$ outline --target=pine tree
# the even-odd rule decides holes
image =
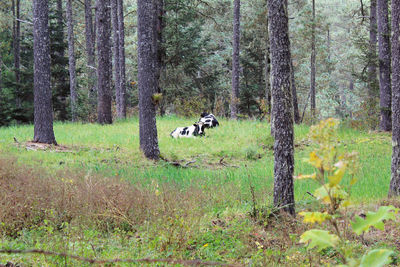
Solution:
[[[33,16],[34,44],[34,141],[36,142],[52,144],[56,144],[53,128],[53,115],[50,82],[50,40],[48,24],[49,16],[48,18],[49,10],[48,0],[33,0]]]
[[[233,34],[233,45],[232,68],[232,82],[231,105],[231,119],[237,119],[238,108],[240,79],[240,21],[240,0],[234,0],[234,11]]]
[[[156,107],[152,97],[158,91],[158,68],[153,68],[157,65],[158,47],[156,27],[157,23],[157,6],[154,1],[138,0],[138,74],[139,96],[139,109],[140,141],[140,147],[146,157],[150,159],[159,159],[160,151],[159,152],[156,121]]]
[[[294,191],[293,184],[294,158],[294,142],[293,119],[293,108],[291,88],[291,59],[288,23],[287,0],[268,0],[269,35],[270,39],[271,58],[272,92],[272,117],[274,143],[274,206],[281,207],[290,214],[295,215]]]

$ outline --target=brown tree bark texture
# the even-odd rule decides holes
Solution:
[[[371,0],[370,9],[370,13],[369,46],[369,53],[370,61],[368,67],[368,78],[369,76],[368,83],[369,81],[368,88],[368,96],[370,99],[370,101],[377,96],[377,89],[379,85],[377,77],[376,53],[377,47],[377,4],[376,0]]]
[[[156,107],[152,100],[152,96],[158,91],[158,79],[159,75],[157,72],[158,66],[157,62],[158,50],[157,34],[156,30],[157,10],[157,6],[154,1],[138,0],[138,9],[137,13],[138,17],[138,75],[139,97],[139,117],[140,147],[146,157],[150,159],[158,160],[160,152],[158,145],[158,140],[156,122]]]
[[[240,0],[234,0],[234,11],[233,34],[233,44],[232,67],[232,82],[231,105],[231,119],[237,119],[238,107],[239,90],[240,82]]]
[[[270,39],[271,55],[271,66],[272,106],[272,113],[275,143],[274,144],[274,206],[281,207],[290,214],[295,215],[294,193],[293,182],[294,160],[294,150],[293,113],[293,109],[290,77],[291,73],[291,58],[288,25],[287,0],[268,0],[269,35]]]
[[[380,130],[385,131],[391,131],[391,80],[390,75],[391,69],[390,34],[388,12],[388,0],[377,0],[378,28],[379,57],[379,74],[380,96]]]
[[[391,180],[390,185],[389,196],[400,196],[400,0],[392,0],[392,71],[392,111],[393,109],[392,118],[393,131],[392,134],[392,151]]]
[[[68,27],[68,51],[69,65],[70,87],[70,95],[71,109],[72,121],[76,121],[77,117],[76,111],[77,107],[77,92],[76,69],[76,60],[75,56],[74,35],[74,26],[72,6],[72,0],[67,0],[66,5],[67,29]]]
[[[52,92],[50,86],[50,67],[51,63],[50,54],[50,40],[48,24],[48,10],[49,12],[48,0],[33,0],[33,24],[34,46],[34,142],[46,143],[51,144],[56,144],[53,128]]]
[[[97,0],[96,13],[98,58],[98,63],[97,74],[98,80],[97,84],[98,96],[98,103],[97,107],[98,115],[98,123],[103,124],[112,124],[111,101],[112,101],[111,84],[111,75],[112,77],[111,69],[111,39],[110,0]]]
[[[126,98],[126,75],[125,52],[125,30],[124,19],[123,0],[117,0],[118,12],[119,34],[119,54],[120,60],[119,58],[120,68],[120,99],[119,104],[120,102],[119,117],[121,118],[125,118],[126,116],[126,107],[127,103]]]

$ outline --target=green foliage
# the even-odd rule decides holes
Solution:
[[[358,235],[359,235],[365,232],[368,232],[371,227],[375,227],[375,228],[380,230],[384,230],[384,221],[393,220],[395,220],[395,211],[396,213],[400,210],[398,209],[397,209],[393,206],[381,206],[378,210],[377,212],[373,212],[369,211],[364,220],[360,217],[356,217],[355,221],[351,223],[352,225],[353,231]]]
[[[315,247],[320,251],[326,248],[333,247],[334,247],[338,244],[339,240],[338,236],[333,234],[329,234],[329,233],[330,232],[322,230],[315,229],[304,232],[301,236],[300,241],[300,243],[308,243],[308,249],[311,249]]]
[[[315,190],[314,195],[324,208],[325,212],[301,212],[298,214],[304,217],[304,222],[311,223],[317,222],[321,224],[326,221],[336,233],[332,235],[328,231],[313,229],[305,232],[301,237],[300,242],[309,243],[308,249],[317,247],[319,251],[328,248],[333,248],[339,255],[344,263],[349,262],[351,266],[381,266],[391,262],[390,256],[394,252],[389,250],[373,250],[363,256],[359,265],[356,260],[346,258],[350,253],[349,241],[345,238],[347,234],[346,227],[340,227],[340,219],[347,225],[349,220],[348,214],[342,210],[350,205],[350,189],[357,181],[356,176],[358,168],[358,154],[354,152],[350,153],[339,152],[337,145],[337,129],[338,121],[331,119],[327,119],[312,127],[310,131],[310,139],[318,146],[310,155],[309,159],[304,160],[316,169],[316,173],[309,175],[299,175],[297,179],[312,179],[321,185]],[[371,226],[384,231],[384,220],[395,220],[394,210],[397,214],[398,209],[391,206],[386,207],[380,207],[377,212],[369,212],[365,219],[358,217],[351,224],[354,232],[359,235],[364,232],[367,232]],[[346,172],[350,177],[347,185],[342,185]]]

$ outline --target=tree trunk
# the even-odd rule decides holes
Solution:
[[[103,124],[112,124],[111,101],[112,101],[111,86],[111,75],[112,77],[111,68],[111,45],[110,4],[110,0],[97,0],[96,11],[97,38],[98,50],[98,65],[97,72],[98,80],[97,84],[98,94],[98,104],[97,108],[98,114],[98,123]]]
[[[315,0],[312,0],[312,23],[311,28],[312,26],[311,37],[311,77],[310,82],[311,102],[311,114],[313,121],[316,117],[316,62],[315,33]]]
[[[271,69],[270,63],[271,65],[270,58],[270,46],[269,33],[267,32],[266,45],[265,64],[265,97],[267,108],[268,113],[271,114],[271,95],[270,76],[270,67]],[[267,30],[268,32],[268,18],[267,20]]]
[[[240,58],[239,60],[240,54],[240,0],[234,0],[234,11],[233,34],[233,46],[232,69],[232,84],[231,107],[231,119],[237,119],[239,97],[240,69]]]
[[[385,131],[391,131],[391,89],[390,66],[391,62],[390,55],[390,34],[388,12],[388,0],[377,0],[378,20],[378,31],[379,53],[379,73],[380,95],[380,130]]]
[[[114,80],[115,88],[116,102],[117,118],[123,118],[121,110],[122,109],[121,96],[121,81],[120,52],[119,46],[120,44],[119,37],[120,39],[119,26],[118,5],[117,0],[111,0],[111,12],[112,22],[113,40],[113,44],[114,66]]]
[[[123,0],[117,0],[118,13],[119,33],[119,54],[120,60],[119,58],[120,70],[120,113],[117,115],[121,118],[125,118],[126,116],[126,76],[125,53],[125,36],[124,17],[123,4]]]
[[[139,109],[140,143],[140,147],[146,157],[150,159],[158,160],[160,153],[158,145],[157,129],[156,124],[156,106],[152,98],[158,89],[158,80],[157,67],[158,47],[156,27],[157,15],[157,6],[154,1],[138,0],[138,8],[137,12],[138,16],[138,75],[139,97]]]
[[[157,3],[158,16],[157,23],[157,34],[159,50],[158,55],[158,66],[159,70],[158,70],[160,82],[158,90],[158,93],[164,94],[163,85],[162,87],[161,81],[161,77],[166,78],[166,65],[165,60],[166,56],[165,41],[163,34],[163,33],[165,26],[165,17],[164,19],[165,13],[164,0],[158,0]],[[165,116],[165,102],[166,101],[162,100],[159,104],[159,111],[161,116]],[[197,78],[196,80],[195,78],[196,82],[197,84]]]
[[[66,12],[68,32],[68,52],[69,64],[70,86],[70,95],[71,109],[72,121],[76,121],[77,117],[77,111],[76,113],[77,103],[77,93],[76,70],[76,61],[75,57],[74,38],[74,26],[72,6],[72,0],[67,0],[66,4],[67,6],[67,12]]]
[[[295,81],[294,68],[293,64],[293,60],[291,58],[290,62],[291,66],[291,83],[293,102],[294,118],[294,122],[297,124],[301,123],[300,122],[300,117],[298,103],[297,94],[297,90]]]
[[[377,97],[378,85],[379,87],[377,76],[377,66],[376,62],[377,56],[376,57],[377,39],[377,4],[376,0],[371,0],[370,10],[370,14],[369,43],[369,54],[368,77],[368,96],[369,100],[368,101],[370,110],[369,111],[369,115],[373,115],[373,108],[374,108],[372,104],[375,97]]]
[[[89,100],[92,107],[96,106],[96,96],[97,90],[96,86],[97,78],[96,74],[95,51],[95,32],[93,23],[92,8],[92,0],[85,0],[85,30],[86,48],[87,60],[88,94]]]
[[[56,144],[53,128],[52,92],[50,86],[50,65],[51,61],[50,56],[50,40],[48,22],[48,13],[49,11],[48,0],[33,0],[33,18],[34,52],[34,141],[36,142],[52,144]]]
[[[392,136],[392,150],[391,179],[389,192],[389,196],[400,196],[400,0],[392,0],[392,34],[393,32],[392,41],[392,112],[392,123],[393,127]]]
[[[16,98],[16,105],[19,109],[20,108],[22,103],[21,102],[20,93],[21,95],[20,88],[20,20],[19,22],[20,16],[20,0],[16,0],[16,4],[14,0],[12,1],[13,17],[14,15],[13,24],[13,43],[14,65],[15,76]]]
[[[293,120],[293,109],[291,87],[291,59],[288,23],[287,0],[268,0],[269,35],[270,37],[272,77],[271,81],[272,89],[272,111],[274,134],[274,206],[282,208],[290,214],[295,215],[294,191],[293,184],[294,158],[294,143]]]

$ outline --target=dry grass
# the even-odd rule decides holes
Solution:
[[[133,231],[145,221],[155,221],[166,216],[173,217],[177,214],[181,217],[193,217],[193,212],[200,212],[201,203],[205,198],[200,190],[196,189],[180,191],[172,185],[165,185],[161,188],[155,183],[148,189],[139,188],[129,183],[116,178],[106,178],[95,175],[64,172],[51,176],[39,170],[35,170],[17,165],[14,159],[0,159],[0,232],[13,236],[17,235],[20,230],[43,224],[45,220],[50,221],[56,226],[61,228],[64,222],[95,226],[105,231],[117,228]]]

